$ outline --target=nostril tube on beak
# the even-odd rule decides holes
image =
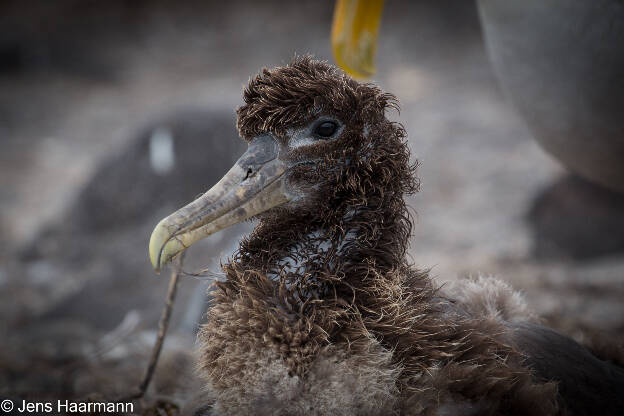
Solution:
[[[255,173],[253,169],[249,168],[248,167],[246,174],[246,175],[243,180],[244,181],[248,179],[254,175]]]

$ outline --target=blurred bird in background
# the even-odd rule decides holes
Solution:
[[[624,2],[617,0],[577,1],[557,0],[533,0],[519,1],[497,0],[477,0],[479,16],[489,57],[501,84],[540,144],[570,170],[594,182],[618,191],[624,190]],[[332,49],[337,63],[352,76],[363,78],[372,76],[375,71],[374,58],[384,0],[337,0],[332,30]],[[411,48],[407,41],[403,47]]]

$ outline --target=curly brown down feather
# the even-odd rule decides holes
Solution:
[[[451,295],[437,289],[426,272],[410,266],[405,257],[412,224],[403,196],[419,190],[403,127],[386,119],[385,110],[397,107],[396,99],[373,85],[358,83],[326,63],[302,57],[285,66],[260,72],[244,91],[244,105],[238,109],[238,129],[245,140],[268,131],[286,146],[290,130],[304,125],[322,114],[344,122],[344,132],[335,140],[297,148],[284,157],[299,160],[288,181],[307,196],[260,214],[258,227],[242,243],[231,261],[223,266],[227,280],[216,283],[212,308],[200,333],[200,371],[214,400],[213,414],[330,415],[414,415],[471,414],[544,415],[558,413],[557,384],[536,378],[505,323],[530,319],[522,299],[501,282],[481,278]]]

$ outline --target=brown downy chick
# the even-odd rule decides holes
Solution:
[[[244,105],[238,109],[238,129],[250,147],[223,179],[203,196],[160,222],[150,240],[150,256],[157,271],[179,252],[200,239],[230,225],[253,217],[260,220],[254,232],[242,241],[236,255],[223,266],[227,280],[215,283],[214,300],[200,335],[200,374],[204,377],[213,415],[464,415],[487,414],[513,415],[586,414],[588,408],[604,414],[624,408],[621,392],[624,382],[624,371],[599,360],[573,341],[533,323],[521,298],[498,280],[481,279],[445,294],[439,291],[426,273],[409,266],[405,256],[412,225],[403,196],[417,191],[418,185],[402,126],[387,120],[385,110],[397,107],[395,98],[371,84],[360,84],[326,63],[303,56],[288,65],[259,73],[244,91]]]

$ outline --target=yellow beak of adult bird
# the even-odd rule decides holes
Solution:
[[[375,63],[375,55],[380,22],[384,0],[337,0],[333,20],[331,39],[332,50],[337,64],[346,72],[353,77],[362,79],[370,77],[376,72]]]

